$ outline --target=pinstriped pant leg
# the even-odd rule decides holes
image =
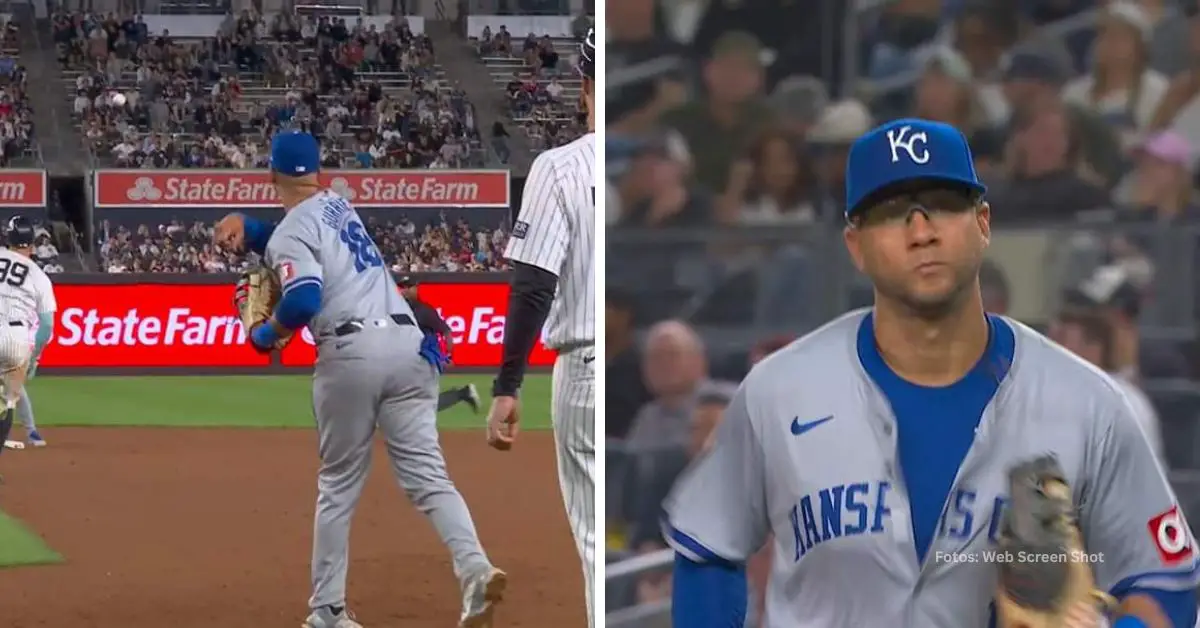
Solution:
[[[591,353],[591,349],[574,351],[559,357],[554,366],[552,384],[552,416],[556,446],[560,485],[568,518],[581,559],[586,589],[585,594],[589,627],[593,626],[595,539],[595,391],[594,362],[584,363],[583,358]]]

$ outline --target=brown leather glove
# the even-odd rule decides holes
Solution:
[[[1009,472],[1010,502],[1003,516],[999,547],[1001,557],[999,585],[995,600],[999,626],[1006,628],[1044,628],[1064,626],[1067,614],[1082,604],[1093,604],[1100,611],[1116,603],[1112,597],[1096,588],[1078,526],[1071,492],[1064,473],[1054,456],[1044,456],[1013,467]]]
[[[245,270],[235,285],[234,307],[246,333],[250,334],[257,325],[268,323],[282,295],[281,283],[275,271],[266,267],[260,266]],[[274,345],[274,349],[281,349],[290,341],[291,333],[281,337]]]

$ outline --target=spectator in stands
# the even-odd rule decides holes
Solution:
[[[1184,70],[1175,76],[1155,115],[1150,126],[1152,130],[1172,129],[1186,137],[1192,146],[1200,146],[1200,98],[1196,98],[1200,93],[1200,12],[1196,3],[1187,3],[1190,16],[1188,20],[1189,34],[1186,47],[1176,51],[1178,58],[1186,63]]]
[[[1186,378],[1188,371],[1186,360],[1175,345],[1143,342],[1138,324],[1144,297],[1142,290],[1135,281],[1148,282],[1148,278],[1135,278],[1131,270],[1136,268],[1136,263],[1125,262],[1098,267],[1089,278],[1067,291],[1064,297],[1064,313],[1093,313],[1103,317],[1111,328],[1112,346],[1108,371],[1135,383],[1145,378]]]
[[[1115,348],[1115,336],[1110,320],[1099,313],[1075,311],[1060,314],[1050,327],[1051,338],[1094,366],[1112,374],[1125,393],[1141,428],[1160,460],[1165,464],[1164,453],[1159,417],[1148,397],[1127,373],[1114,372],[1113,364]]]
[[[968,66],[967,74],[975,79],[974,87],[977,92],[977,102],[983,122],[992,125],[1001,123],[1009,117],[1008,104],[1003,97],[1000,82],[1004,60],[1008,52],[1018,41],[1020,36],[1019,9],[1016,3],[985,3],[969,4],[958,17],[954,30],[955,36],[954,47]]]
[[[1040,110],[1062,104],[1062,88],[1070,74],[1070,66],[1049,52],[1034,48],[1019,50],[1010,57],[1003,78],[1003,93],[1010,110],[1010,117],[992,131],[999,142],[1013,135],[1016,122],[1035,116]],[[1125,166],[1121,144],[1116,132],[1102,117],[1089,107],[1076,103],[1065,103],[1064,107],[1073,125],[1080,129],[1079,137],[1081,158],[1085,166],[1096,174],[1106,187],[1115,185]]]
[[[806,155],[802,151],[802,139],[780,129],[770,129],[763,132],[751,147],[749,160],[735,165],[725,196],[718,200],[719,221],[730,224],[757,225],[790,224],[808,224],[817,221],[817,212],[812,200],[812,171]]]
[[[631,447],[652,448],[687,444],[691,434],[691,421],[697,393],[707,378],[708,371],[703,342],[693,329],[681,321],[670,320],[657,323],[647,332],[643,356],[642,372],[647,388],[654,399],[639,409],[626,438]]]
[[[814,168],[820,208],[824,216],[833,216],[841,212],[845,204],[845,165],[850,145],[856,139],[874,126],[872,116],[864,104],[856,100],[843,100],[829,106],[824,112],[808,134],[808,141],[814,155]]]
[[[617,226],[658,227],[679,227],[711,224],[715,217],[714,201],[709,192],[687,181],[687,166],[673,157],[665,138],[653,138],[644,140],[631,140],[620,146],[610,145],[606,158],[622,164],[621,170],[610,169],[607,174],[613,179],[619,208]],[[612,154],[618,150],[627,152],[629,156]]]
[[[433,49],[428,37],[414,35],[402,18],[380,30],[359,20],[352,28],[343,19],[302,18],[288,12],[278,14],[270,23],[248,10],[236,18],[227,14],[213,38],[197,44],[176,44],[168,36],[126,38],[126,32],[138,33],[133,23],[117,28],[116,21],[80,20],[87,37],[108,45],[109,58],[120,58],[128,45],[128,62],[119,68],[110,61],[106,73],[83,67],[74,108],[97,155],[113,155],[119,166],[255,168],[265,166],[265,144],[279,128],[301,128],[326,138],[323,163],[328,167],[472,167],[477,153],[470,147],[479,140],[470,103],[433,76]],[[363,80],[359,71],[379,68],[387,72],[405,72],[412,88],[386,93],[380,82]],[[160,153],[149,153],[139,140],[148,131],[170,133],[169,139],[155,141]],[[249,97],[247,81],[261,81],[281,91],[273,102],[255,84]],[[118,87],[126,101],[123,105],[112,101]],[[227,75],[229,65],[252,74]],[[97,32],[117,32],[113,37],[90,37]],[[83,57],[68,55],[68,64]]]
[[[967,137],[976,160],[997,161],[1001,159],[1003,147],[987,140],[992,139],[989,134],[979,132],[986,129],[990,121],[982,107],[974,85],[971,67],[963,56],[950,48],[942,46],[934,48],[915,87],[915,117],[939,121],[955,126]]]
[[[628,292],[610,285],[606,290],[605,306],[606,396],[605,429],[609,439],[624,439],[638,410],[652,399],[641,374],[642,357],[634,335],[635,311],[635,298]]]
[[[1078,130],[1062,105],[1051,104],[1033,113],[1026,119],[1017,121],[1006,151],[1006,167],[1008,179],[993,186],[989,193],[989,201],[994,208],[994,221],[1000,224],[1062,222],[1075,218],[1080,212],[1110,207],[1111,202],[1107,193],[1095,177],[1084,171]]]
[[[707,91],[704,98],[683,105],[665,115],[663,123],[681,134],[694,161],[695,180],[716,194],[726,192],[735,165],[748,156],[749,142],[763,129],[771,126],[773,119],[770,109],[761,101],[764,77],[762,49],[756,38],[745,32],[732,32],[724,35],[715,43],[711,56],[705,63],[703,75]]]
[[[539,73],[551,74],[557,71],[560,57],[554,46],[553,42],[548,35],[542,37],[538,43],[535,62],[531,64]]]
[[[1117,200],[1125,210],[1121,217],[1127,220],[1161,222],[1196,222],[1200,217],[1200,208],[1196,206],[1193,179],[1196,168],[1196,155],[1185,137],[1171,130],[1166,130],[1152,135],[1143,143],[1137,154],[1135,169],[1114,193]]]
[[[1088,106],[1103,116],[1110,124],[1121,132],[1123,145],[1127,147],[1131,146],[1139,132],[1148,128],[1168,88],[1168,79],[1149,66],[1149,41],[1152,27],[1146,14],[1137,4],[1123,0],[1119,0],[1109,5],[1102,18],[1094,49],[1094,64],[1090,73],[1069,83],[1064,90],[1064,98],[1068,101]]]
[[[379,216],[364,212],[367,217],[367,227],[388,265],[397,272],[448,271],[484,272],[505,270],[509,267],[501,254],[507,240],[507,229],[441,217],[428,220],[421,229],[405,215],[395,219],[395,214]],[[206,222],[173,219],[158,225],[102,222],[97,229],[102,267],[109,272],[236,272],[255,260],[255,256],[244,257],[210,247],[210,228]]]
[[[885,79],[912,69],[914,52],[920,47],[932,41],[940,30],[941,0],[902,0],[886,4],[878,24],[866,41],[874,42],[868,56],[869,76],[874,79]]]
[[[811,76],[791,76],[780,81],[770,95],[769,104],[776,116],[779,127],[798,137],[804,137],[812,125],[816,123],[829,101],[828,91],[820,80]]]

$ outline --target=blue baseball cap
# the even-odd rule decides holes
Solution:
[[[289,176],[301,176],[318,173],[320,165],[320,151],[319,144],[316,138],[310,134],[300,131],[281,131],[275,135],[271,142],[270,157],[270,166],[273,171]]]
[[[846,197],[846,217],[852,215],[867,200],[880,191],[897,184],[915,181],[946,182],[963,186],[981,195],[986,192],[986,187],[978,179],[966,137],[955,127],[943,123],[920,119],[909,118],[892,121],[877,127],[859,138],[852,144],[847,159],[845,183]]]

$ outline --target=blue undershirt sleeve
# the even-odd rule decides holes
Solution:
[[[266,248],[275,227],[274,225],[265,221],[249,216],[243,215],[244,227],[244,241],[245,245],[248,249],[261,255],[265,253]]]
[[[293,287],[285,291],[276,307],[275,318],[283,327],[292,330],[296,330],[306,325],[309,321],[320,309],[322,297],[322,287],[319,282],[311,281],[309,282],[299,282]]]
[[[672,625],[693,628],[743,628],[748,605],[748,585],[744,566],[736,564],[706,563],[694,562],[676,553],[673,573],[672,596]]]
[[[1149,596],[1157,602],[1173,628],[1191,628],[1195,625],[1197,614],[1197,601],[1193,590],[1174,591],[1146,588],[1133,588],[1123,597],[1134,594],[1141,594]],[[1123,626],[1120,622],[1126,618],[1122,618],[1114,626]]]

